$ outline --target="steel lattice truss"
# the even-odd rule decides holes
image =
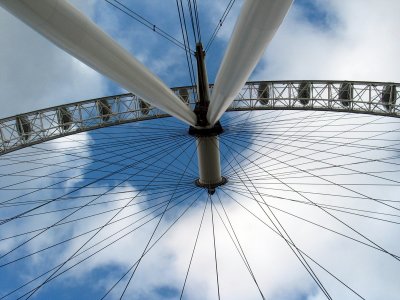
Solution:
[[[258,81],[246,83],[237,97],[228,110],[309,110],[336,111],[400,117],[400,83],[331,81]],[[108,126],[148,119],[160,118],[169,116],[160,110],[151,106],[133,94],[123,94],[103,98],[88,100],[31,112],[6,118],[0,120],[0,155],[28,146],[64,136]],[[197,98],[197,92],[195,87],[179,87],[171,90],[193,109]],[[209,88],[212,92],[212,84]]]

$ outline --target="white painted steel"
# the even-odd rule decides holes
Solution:
[[[199,176],[199,183],[204,186],[209,185],[213,185],[221,183],[222,179],[221,175],[220,158],[219,141],[217,136],[213,136],[209,137],[199,137],[196,139],[197,147],[198,162]]]
[[[313,80],[315,81],[292,80],[288,81],[258,81],[246,83],[227,111],[278,110],[330,111],[400,118],[400,83],[389,82],[333,81]],[[0,156],[19,149],[61,137],[108,126],[118,125],[124,123],[134,122],[170,116],[153,107],[148,110],[142,110],[140,106],[140,98],[131,94],[123,94],[72,103],[61,106],[47,108],[18,115],[0,119]],[[197,87],[186,87],[172,88],[176,93],[183,94],[185,99],[190,101],[192,106],[197,95],[195,91]],[[307,82],[312,88],[312,100],[305,105],[298,92],[299,86]],[[98,102],[107,102],[111,108],[119,108],[105,121],[98,109]],[[26,125],[30,134],[21,136],[18,129],[22,117],[30,122],[30,126]],[[349,99],[344,99],[340,88],[345,84],[351,84],[353,93]],[[269,92],[262,95],[259,92],[260,86],[268,87]]]
[[[99,28],[89,19],[65,0],[0,0],[0,5],[29,26],[44,36],[59,47],[89,66],[113,80],[129,91],[134,93],[151,104],[163,110],[169,114],[191,125],[196,125],[196,116],[161,80]]]
[[[240,15],[236,24],[226,52],[218,72],[210,101],[207,117],[210,124],[212,125],[216,123],[235,98],[243,86],[260,59],[265,49],[273,37],[284,18],[292,3],[292,0],[246,0],[242,8]]]

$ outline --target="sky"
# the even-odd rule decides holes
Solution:
[[[395,0],[374,1],[370,0],[297,0],[294,4],[250,78],[252,80],[347,80],[400,82],[400,71],[397,65],[400,42],[397,37],[397,30],[400,26],[400,3]],[[115,84],[54,46],[4,10],[0,10],[0,90],[1,118],[46,107],[126,92]],[[331,270],[333,269],[352,286],[362,291],[366,299],[398,299],[400,280],[399,262],[390,257],[370,253],[368,248],[355,248],[354,243],[317,233],[312,228],[281,214],[281,221],[286,224],[289,231],[297,230],[296,241]],[[286,246],[270,232],[266,232],[262,223],[254,224],[252,218],[230,204],[227,208],[238,226],[237,233],[246,248],[246,252],[268,299],[297,300],[311,300],[326,299]],[[183,51],[103,1],[98,0],[70,1],[164,81],[170,87],[189,85],[188,72]],[[131,292],[132,299],[173,299],[177,298],[205,201],[186,214],[184,219],[149,259],[144,261]],[[99,298],[140,252],[135,245],[146,240],[152,228],[146,228],[134,239],[125,239],[110,251],[98,255],[78,269],[62,277],[62,283],[51,284],[33,298],[40,299]],[[260,299],[250,276],[235,276],[247,272],[235,252],[220,222],[216,234],[225,237],[219,241],[218,248],[224,254],[220,259],[221,292],[225,299]],[[211,215],[206,213],[203,230],[208,236],[200,239],[186,291],[188,299],[216,299],[215,278],[205,271],[213,268],[211,241]],[[124,3],[170,34],[180,39],[180,30],[175,2],[170,0],[155,0],[141,1],[131,0]],[[102,162],[91,162],[90,168],[106,167],[108,171],[118,169],[117,158],[98,148],[104,140],[97,139],[96,133],[81,134],[75,142],[68,139],[47,146],[54,154],[66,147],[72,150],[69,154],[88,158],[105,158]],[[243,1],[237,0],[206,57],[210,83],[213,82]],[[400,253],[397,241],[400,233],[398,226],[374,221],[371,223],[344,217],[395,253]],[[229,1],[198,0],[203,41],[206,43]],[[52,262],[57,261],[57,252],[50,252],[49,256],[34,256],[27,267],[22,263],[13,270],[8,269],[1,274],[7,277],[0,286],[1,294],[25,279],[18,269],[25,270],[27,279],[37,269],[41,269],[47,259]],[[99,217],[68,227],[69,232],[55,231],[40,239],[35,239],[25,251],[30,252],[55,243],[60,237],[82,232],[103,220]],[[67,192],[80,184],[85,184],[94,174],[82,176],[88,169],[78,168],[64,171],[60,175],[82,179],[59,185]],[[297,213],[302,216],[313,215],[313,221],[322,223],[350,235],[349,229],[339,225],[314,210],[298,207]],[[325,273],[319,272],[320,277],[334,294],[334,299],[358,299],[336,283]],[[365,192],[372,197],[393,199],[398,190],[394,185],[383,191],[365,187]],[[121,143],[125,136],[140,138],[133,127],[120,131],[111,129],[97,135],[113,135]],[[243,140],[231,138],[230,143],[238,143],[232,149],[250,156],[259,148],[257,137],[249,148],[243,147]],[[128,197],[134,198],[141,186],[130,179],[116,189]],[[46,219],[33,219],[25,224],[34,228],[55,222],[61,215],[53,214]],[[84,191],[88,194],[106,190],[112,182],[121,182],[123,175],[118,175],[105,185],[94,186]],[[363,121],[351,116],[346,122],[339,120],[333,125],[354,129]],[[61,257],[67,257],[83,242],[78,239],[62,250]],[[397,130],[396,124],[390,125],[374,120],[374,127],[365,127],[371,131],[381,128]],[[350,199],[348,203],[366,210],[378,210],[379,205],[361,205],[357,199]],[[52,164],[67,164],[72,160],[70,156],[51,157]],[[18,243],[18,239],[1,244],[0,252],[6,252]],[[179,122],[165,121],[165,125],[175,127],[184,132],[185,128]],[[321,186],[308,187],[307,192],[324,193],[323,185],[320,181]],[[282,124],[289,121],[291,114],[274,115]],[[0,236],[6,236],[21,229],[11,225]],[[288,210],[295,208],[276,199],[272,203]],[[138,207],[131,207],[123,212],[124,216],[140,211]],[[159,226],[165,230],[173,218],[172,214]],[[311,120],[308,126],[313,126],[313,114],[301,114],[300,117]],[[305,155],[312,155],[304,149],[284,148]],[[41,197],[54,196],[54,190],[44,191]],[[399,173],[391,166],[394,175],[390,179],[400,180]],[[156,153],[158,149],[147,150],[146,141],[139,140],[145,150]],[[170,157],[157,162],[162,166],[171,162]],[[12,165],[14,173],[27,166]],[[262,189],[277,196],[267,188],[268,182],[263,182]],[[102,233],[98,240],[110,235],[111,229]],[[359,183],[367,179],[355,176],[352,180]],[[183,165],[190,158],[176,157]],[[118,298],[118,289],[110,295],[110,299]],[[327,201],[328,197],[319,195],[315,200]],[[146,154],[136,151],[132,154],[138,158]],[[5,173],[7,161],[3,160],[1,171]],[[119,207],[111,202],[106,208],[113,209]],[[8,191],[3,197],[9,196],[20,191]],[[323,121],[329,129],[329,114]],[[8,178],[3,183],[12,184],[14,179]],[[261,119],[269,116],[263,113],[256,117]],[[37,159],[45,159],[47,154],[41,154]],[[187,142],[184,138],[180,147],[185,147]],[[152,163],[156,165],[157,157],[155,153]],[[296,197],[287,191],[285,197]],[[370,166],[372,171],[383,166]],[[54,177],[45,181],[52,185]],[[364,133],[360,131],[355,137],[360,138]],[[105,165],[105,160],[115,165]],[[241,199],[246,204],[246,194]],[[324,159],[320,152],[316,157]],[[10,162],[22,157],[13,157]],[[39,170],[32,175],[40,175]]]
[[[258,80],[334,79],[382,81],[399,81],[399,72],[395,66],[396,56],[400,47],[395,38],[395,32],[399,22],[395,13],[398,2],[387,0],[384,5],[377,1],[360,2],[355,0],[344,3],[337,1],[314,1],[302,0],[295,3],[251,78]],[[121,91],[118,87],[49,43],[15,18],[3,11],[0,20],[2,29],[0,36],[3,46],[0,53],[2,67],[0,87],[3,92],[2,103],[3,108],[0,116],[4,117],[15,114],[49,106],[112,94]],[[109,5],[104,1],[74,1],[84,11],[102,28],[113,37],[170,86],[189,85],[186,63],[183,51]],[[177,24],[178,16],[174,5],[165,1],[151,0],[142,5],[136,1],[132,2],[137,12],[141,13],[158,26],[174,36],[180,37],[180,28]],[[240,1],[236,1],[207,57],[210,82],[214,80],[222,56],[240,8]],[[201,1],[198,8],[204,12],[201,19],[204,43],[208,41],[212,31],[226,6],[224,1]],[[6,105],[9,98],[18,99],[13,106]],[[20,87],[19,82],[24,82],[24,88]]]

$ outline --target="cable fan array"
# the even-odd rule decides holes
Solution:
[[[392,274],[398,274],[398,246],[386,234],[396,236],[399,232],[399,202],[396,197],[400,186],[399,167],[399,84],[388,82],[328,81],[268,81],[246,82],[275,34],[292,4],[291,0],[248,0],[244,2],[214,84],[209,84],[204,59],[235,1],[229,1],[203,52],[199,8],[196,0],[176,0],[182,41],[168,33],[121,1],[105,0],[108,4],[184,50],[191,85],[171,89],[160,79],[77,9],[65,0],[20,1],[0,0],[0,5],[60,48],[127,89],[130,93],[72,103],[0,119],[0,177],[5,179],[0,185],[0,299],[61,298],[118,299],[212,299],[295,299],[305,296],[330,299],[370,299],[379,297],[376,291],[387,285],[396,290],[389,282]]]

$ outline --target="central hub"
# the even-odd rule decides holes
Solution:
[[[189,134],[196,138],[196,143],[198,160],[199,178],[194,182],[198,187],[202,187],[208,189],[209,194],[214,194],[216,187],[223,185],[228,181],[221,174],[219,139],[218,135],[223,132],[223,130],[219,122],[211,128],[198,128],[190,127]]]
[[[209,88],[207,74],[204,60],[205,56],[201,42],[196,47],[197,75],[198,75],[197,88],[198,99],[194,111],[197,117],[197,122],[196,127],[190,127],[189,134],[196,138],[196,144],[198,159],[199,178],[195,182],[196,185],[207,189],[209,194],[214,194],[215,188],[224,184],[228,181],[221,175],[220,152],[218,135],[224,131],[218,121],[214,126],[211,127],[207,119],[207,115],[209,103]]]

